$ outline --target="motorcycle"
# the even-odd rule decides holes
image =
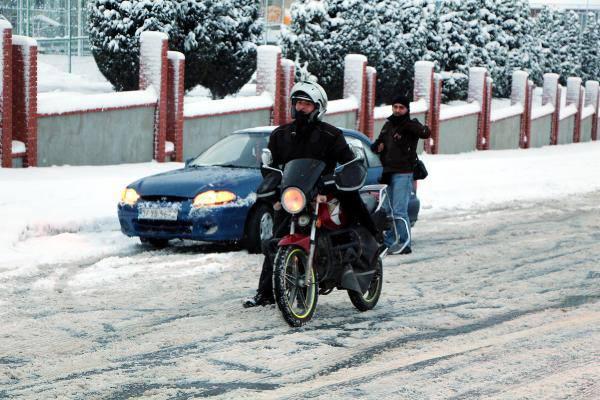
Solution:
[[[368,172],[360,155],[353,160],[337,168],[333,174],[322,175],[326,166],[323,161],[312,159],[298,159],[288,162],[282,170],[271,167],[272,157],[267,148],[262,155],[264,169],[274,172],[265,179],[257,191],[259,195],[273,195],[279,190],[281,205],[290,216],[290,229],[288,234],[281,238],[272,240],[276,243],[273,274],[273,286],[276,303],[284,319],[290,326],[299,327],[310,321],[315,313],[319,295],[327,295],[335,289],[346,290],[353,305],[360,311],[371,310],[377,303],[381,295],[383,279],[382,260],[387,252],[364,227],[349,224],[349,219],[338,198],[341,192],[355,191],[361,188],[360,194],[377,228],[380,232],[393,226],[385,206],[390,207],[385,185],[372,185],[363,187]],[[337,198],[327,189],[334,186]]]

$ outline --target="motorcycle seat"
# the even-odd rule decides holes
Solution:
[[[369,213],[370,214],[371,214],[376,210],[378,203],[377,199],[372,195],[368,193],[361,193],[360,195],[362,200],[366,207]]]

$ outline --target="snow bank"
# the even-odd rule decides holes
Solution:
[[[64,92],[42,93],[38,94],[38,114],[43,115],[57,115],[74,112],[93,110],[102,110],[119,108],[123,108],[155,104],[158,101],[155,90],[151,87],[146,90],[84,95],[77,93]]]

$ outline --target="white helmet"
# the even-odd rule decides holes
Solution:
[[[301,99],[310,101],[315,104],[315,109],[309,116],[309,121],[313,121],[316,120],[321,121],[327,110],[328,99],[325,90],[317,83],[309,81],[301,81],[294,85],[291,90],[291,114],[292,118],[296,119],[296,111],[295,107],[296,101]]]

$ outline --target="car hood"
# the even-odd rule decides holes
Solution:
[[[191,198],[203,191],[213,189],[217,190],[222,189],[227,189],[233,191],[239,196],[244,196],[254,191],[261,180],[260,170],[248,168],[234,168],[210,166],[212,167],[200,167],[179,169],[143,178],[128,186],[134,188],[140,196],[169,196],[186,197]]]

